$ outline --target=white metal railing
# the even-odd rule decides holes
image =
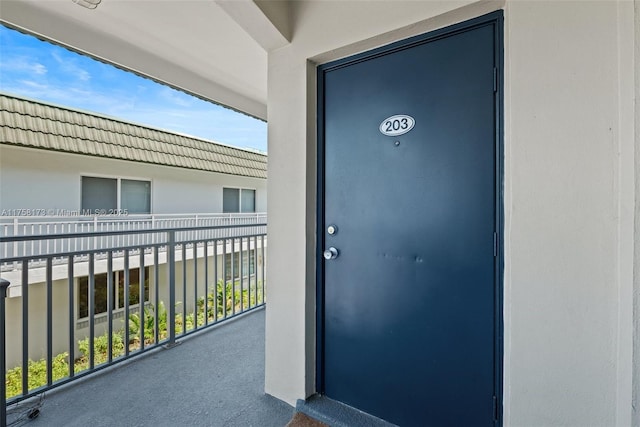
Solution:
[[[188,228],[193,229],[185,232],[187,237],[194,239],[198,238],[200,231],[192,228],[205,227],[223,227],[267,223],[267,213],[199,213],[195,214],[157,214],[82,216],[0,216],[0,237],[21,237],[51,235],[61,235],[58,239],[17,240],[0,243],[0,259],[14,258],[19,256],[28,257],[46,256],[50,254],[81,251],[85,250],[150,243],[154,244],[158,234],[113,234],[102,236],[76,237],[72,235],[83,233],[100,233],[125,232],[158,229],[171,229],[178,230]],[[6,263],[2,267],[3,271],[10,267]]]

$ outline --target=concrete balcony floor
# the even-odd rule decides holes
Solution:
[[[264,393],[264,310],[260,309],[214,327],[185,339],[179,345],[169,349],[162,348],[107,369],[92,376],[64,386],[48,393],[42,403],[39,417],[26,424],[33,427],[82,426],[98,427],[125,426],[237,426],[284,427],[291,418],[294,410],[291,406]],[[23,401],[20,409],[27,409],[30,405]]]

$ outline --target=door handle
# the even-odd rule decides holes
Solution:
[[[325,259],[326,260],[331,260],[337,258],[339,254],[338,250],[334,247],[331,247],[329,248],[323,252],[323,256]]]

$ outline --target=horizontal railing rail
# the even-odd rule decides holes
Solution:
[[[12,227],[15,223],[19,226],[17,230],[22,229],[26,230],[32,225],[45,226],[66,223],[82,223],[86,224],[94,222],[132,222],[177,221],[186,223],[190,222],[199,221],[206,222],[221,219],[237,219],[258,218],[258,220],[265,220],[267,215],[265,212],[225,213],[184,213],[162,214],[129,214],[122,211],[112,214],[76,215],[48,215],[45,213],[56,210],[30,210],[30,215],[9,215],[6,213],[16,213],[27,210],[12,210],[3,209],[0,218],[0,225]],[[64,210],[66,213],[71,211]]]
[[[79,251],[87,249],[93,243],[105,247],[117,244],[142,244],[140,232],[145,230],[188,229],[193,230],[199,228],[256,225],[266,222],[267,216],[263,213],[220,213],[218,214],[178,214],[109,216],[30,216],[14,217],[0,216],[0,238],[7,238],[0,241],[0,259],[14,258],[20,256],[48,255],[57,252],[61,246],[68,251]],[[101,239],[88,240],[90,233],[100,233]],[[56,239],[43,239],[42,236],[56,236]],[[106,240],[106,236],[111,236],[110,240]],[[5,261],[4,270],[8,268]]]
[[[42,259],[47,256],[54,256],[54,264],[60,263],[60,255],[118,247],[128,247],[132,245],[150,245],[162,240],[159,236],[166,232],[174,230],[179,240],[189,239],[194,240],[206,238],[213,238],[232,237],[239,234],[241,230],[250,230],[255,233],[266,226],[266,221],[257,223],[257,219],[267,220],[264,217],[255,217],[243,219],[242,223],[221,225],[170,227],[160,227],[161,223],[157,223],[155,228],[120,230],[88,231],[69,233],[51,233],[39,235],[0,236],[0,271],[16,270],[21,267],[15,262],[28,257],[31,261],[30,266],[42,265]]]
[[[2,278],[10,281],[6,298],[2,293],[1,330],[7,331],[1,350],[6,369],[0,365],[5,382],[6,403],[10,404],[28,398],[159,346],[172,347],[181,338],[265,304],[267,240],[265,222],[247,224],[158,228],[136,230],[71,233],[0,237],[0,245],[25,244],[57,241],[58,245],[45,253],[13,254],[0,261],[16,268],[2,273]],[[86,246],[75,251],[60,243],[66,239],[83,240]],[[131,236],[131,242],[122,244]]]

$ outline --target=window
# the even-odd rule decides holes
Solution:
[[[94,215],[102,213],[118,213],[113,211],[125,210],[130,214],[146,214],[151,212],[151,184],[149,181],[109,178],[89,177],[83,176],[81,179],[82,186],[81,193],[81,207],[83,214],[90,215]]]
[[[94,295],[94,313],[97,314],[107,312],[107,273],[103,274],[95,274]],[[79,292],[78,305],[78,318],[84,318],[88,317],[89,303],[89,296],[88,277],[81,277],[79,280],[79,287],[78,294]],[[113,294],[112,296],[112,302],[113,300]]]
[[[223,213],[234,212],[240,212],[240,206],[239,189],[223,188]]]
[[[255,274],[255,250],[252,250],[247,253],[247,251],[239,252],[233,254],[225,254],[225,277],[227,281],[232,279],[232,273],[234,279],[240,279],[240,254],[242,254],[242,271],[243,277]]]
[[[101,314],[107,311],[108,288],[107,283],[107,273],[95,274],[94,297],[94,314]],[[111,294],[112,309],[124,307],[124,300],[125,276],[124,271],[113,272],[113,282],[114,286]],[[80,319],[88,317],[89,309],[89,297],[88,276],[78,278],[79,287],[78,292],[78,318]],[[129,306],[139,304],[139,294],[140,272],[140,268],[133,268],[129,270],[130,275],[129,286]],[[149,267],[145,267],[144,272],[144,298],[145,302],[149,302]]]
[[[130,269],[129,298],[129,305],[135,305],[139,303],[139,296],[140,272],[139,268]],[[118,291],[118,308],[124,308],[124,300],[125,278],[124,271],[121,271],[116,282]],[[149,302],[149,268],[145,266],[144,283],[144,298],[145,302]]]
[[[98,212],[111,209],[117,209],[117,180],[105,178],[87,177],[82,177],[81,208],[84,211]]]
[[[131,214],[146,214],[151,212],[150,199],[150,182],[145,181],[121,179],[121,204],[120,209],[126,210]]]
[[[240,212],[255,212],[255,190],[243,189],[241,191],[241,203],[240,208],[241,208]]]
[[[223,188],[223,213],[237,213],[239,212],[244,213],[255,212],[255,190],[249,189],[227,188]]]

